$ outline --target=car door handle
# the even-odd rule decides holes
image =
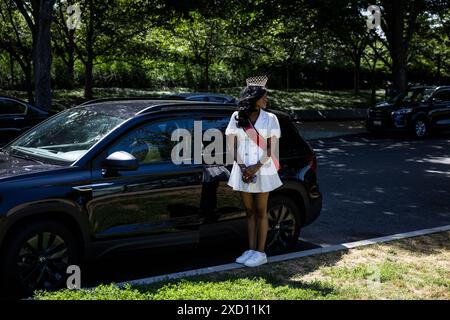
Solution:
[[[88,192],[93,190],[94,189],[101,187],[105,187],[114,185],[114,183],[101,183],[97,184],[93,184],[89,185],[77,186],[73,187],[74,190],[82,192]]]
[[[16,121],[20,121],[25,119],[22,117],[14,117],[13,120]]]

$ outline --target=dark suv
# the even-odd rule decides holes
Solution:
[[[208,171],[221,165],[185,163],[177,164],[172,161],[171,155],[176,144],[171,135],[176,128],[198,135],[213,127],[222,135],[236,106],[225,104],[180,101],[128,99],[94,102],[63,111],[37,126],[7,145],[0,154],[0,240],[1,284],[8,294],[13,291],[28,294],[36,288],[51,290],[63,286],[67,267],[78,264],[87,259],[114,254],[124,250],[141,249],[196,243],[214,237],[245,236],[247,232],[245,214],[239,194],[228,187],[226,175],[206,175]],[[269,210],[270,229],[266,246],[269,252],[281,252],[295,245],[301,228],[311,223],[321,212],[322,200],[316,177],[317,164],[314,152],[302,138],[288,115],[274,110],[280,122],[282,133],[280,140],[280,175],[284,185],[270,193]],[[231,169],[231,165],[224,163],[221,172]],[[203,138],[204,149],[212,141]],[[218,152],[216,156],[227,157],[226,152]],[[201,121],[201,127],[194,126],[194,121]]]
[[[441,130],[450,129],[450,86],[419,86],[409,88],[406,93],[400,94],[391,100],[379,103],[367,111],[366,126],[369,132],[392,131],[408,131],[414,134],[418,138],[422,138],[429,134],[432,130]]]

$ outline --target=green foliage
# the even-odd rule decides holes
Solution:
[[[384,34],[366,33],[365,17],[361,14],[367,7],[366,1],[358,0],[295,1],[225,0],[182,2],[158,0],[56,0],[52,33],[53,64],[52,68],[53,88],[69,89],[83,86],[92,75],[92,87],[119,87],[157,89],[163,87],[187,87],[192,90],[220,91],[224,88],[243,86],[246,76],[260,74],[270,74],[269,87],[276,89],[288,89],[304,87],[326,89],[342,88],[351,89],[355,75],[363,89],[384,87],[392,68],[391,50]],[[408,64],[411,81],[437,82],[450,82],[450,44],[449,36],[450,7],[442,1],[408,0],[407,11],[419,9],[417,21],[409,47]],[[25,19],[12,0],[0,1],[0,87],[24,90],[32,81],[32,35]],[[67,5],[79,3],[82,11],[80,28],[72,31],[67,28]],[[417,6],[410,6],[413,1]]]

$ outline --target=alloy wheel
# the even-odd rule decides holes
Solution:
[[[427,130],[426,123],[422,120],[418,120],[415,124],[415,132],[417,137],[424,137],[427,132]]]
[[[296,222],[294,214],[290,208],[286,205],[280,204],[269,209],[268,213],[269,223],[269,229],[267,239],[267,250],[284,250],[288,248],[290,243],[294,240],[296,228]]]
[[[64,240],[59,236],[50,232],[42,232],[28,239],[21,248],[17,257],[17,265],[19,277],[23,284],[25,286],[32,290],[41,289],[51,290],[57,287],[64,278],[69,262],[68,247]]]

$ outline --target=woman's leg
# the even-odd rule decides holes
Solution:
[[[267,207],[269,192],[265,192],[263,193],[255,193],[254,198],[254,205],[256,216],[257,223],[258,243],[257,251],[263,252],[265,251],[265,247],[268,230],[268,220]]]
[[[249,249],[254,250],[256,250],[257,228],[256,221],[256,217],[254,207],[253,193],[241,192],[240,192],[243,203],[246,210],[247,216],[248,229],[248,233]]]

